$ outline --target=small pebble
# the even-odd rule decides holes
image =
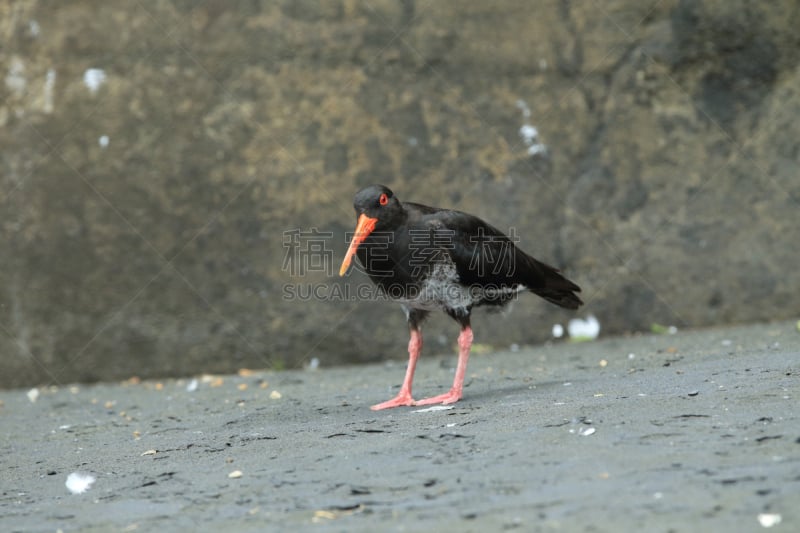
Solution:
[[[688,396],[694,397],[692,396],[697,396],[699,393],[699,391],[695,390],[690,392],[689,391]]]
[[[242,471],[238,470],[234,470],[236,471],[233,471],[228,474],[228,478],[234,479],[241,478],[243,474]]]

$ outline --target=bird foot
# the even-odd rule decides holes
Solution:
[[[401,392],[394,398],[390,400],[371,406],[371,410],[380,410],[402,406],[411,406],[416,405],[416,403],[409,393],[405,393]]]
[[[419,406],[421,405],[442,404],[446,404],[444,405],[455,403],[460,400],[462,396],[462,392],[457,390],[451,389],[449,392],[436,396],[420,400],[415,402],[415,405]]]

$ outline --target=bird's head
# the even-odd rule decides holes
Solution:
[[[354,199],[354,206],[357,217],[357,225],[350,245],[340,268],[340,276],[345,274],[359,245],[376,229],[392,228],[393,223],[403,214],[403,208],[400,202],[389,188],[382,185],[371,185],[357,192]]]

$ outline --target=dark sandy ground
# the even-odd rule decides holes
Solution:
[[[32,403],[25,390],[0,391],[0,531],[163,531],[186,530],[275,531],[279,530],[332,531],[756,531],[781,518],[772,531],[800,531],[800,335],[794,322],[545,346],[472,357],[464,399],[452,409],[420,412],[414,407],[374,413],[367,406],[392,396],[402,377],[405,362],[373,366],[199,378],[193,392],[190,379],[48,388]],[[454,356],[427,356],[417,370],[417,397],[441,392],[450,384]],[[69,473],[90,472],[97,479],[85,494],[71,494],[64,485]]]

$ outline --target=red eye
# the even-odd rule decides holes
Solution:
[[[386,193],[382,193],[379,198],[379,204],[382,206],[384,206],[388,204],[389,199]]]

